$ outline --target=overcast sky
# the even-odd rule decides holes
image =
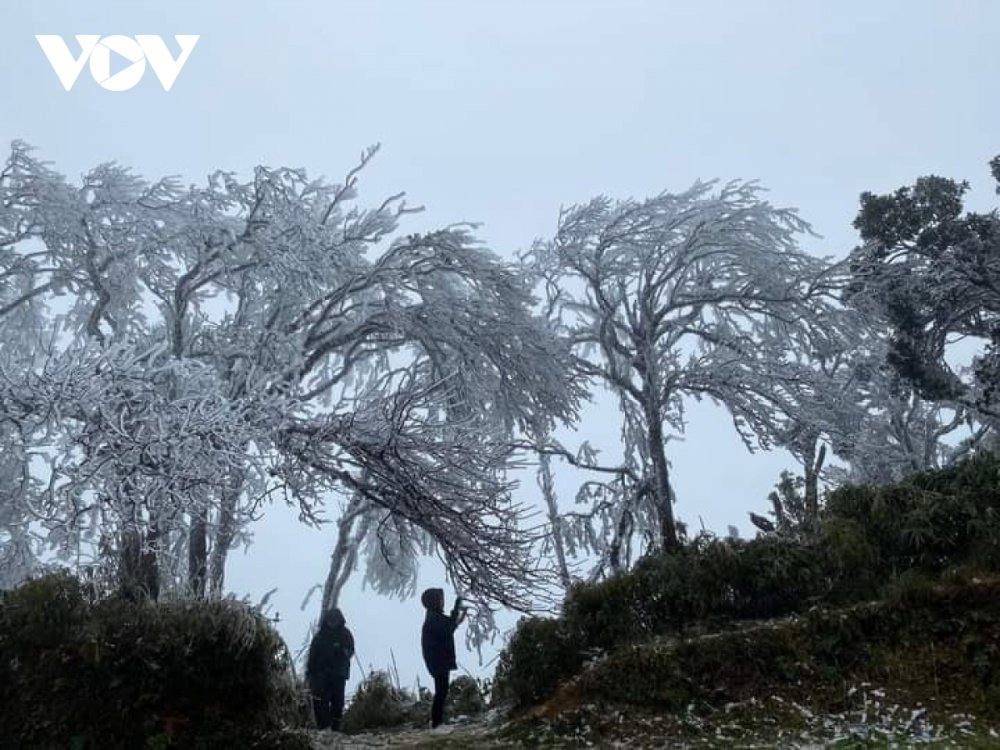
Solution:
[[[603,193],[622,198],[685,188],[697,178],[758,178],[778,205],[796,206],[822,237],[805,239],[804,248],[819,255],[843,256],[856,241],[851,225],[860,192],[892,190],[927,172],[962,178],[972,183],[971,206],[995,205],[986,161],[1000,151],[1000,3],[991,0],[952,2],[784,2],[528,1],[404,2],[99,2],[7,2],[0,16],[0,143],[24,138],[72,180],[100,161],[116,160],[151,178],[173,173],[194,182],[218,167],[248,176],[254,164],[297,166],[338,181],[368,144],[382,142],[383,150],[360,183],[362,204],[371,204],[400,189],[428,209],[403,227],[412,231],[461,220],[482,222],[481,237],[505,255],[553,233],[559,207]],[[719,410],[702,405],[691,412],[687,440],[670,446],[680,519],[724,532],[729,523],[747,530],[746,510],[764,511],[766,493],[791,460],[786,454],[748,456]],[[253,555],[233,552],[227,581],[235,593],[258,597],[273,587],[282,633],[297,651],[319,604],[298,610],[307,589],[324,579],[333,531],[300,528],[293,513],[275,508],[260,523]],[[84,70],[73,89],[66,93],[33,37],[37,34],[162,35],[176,53],[171,34],[201,35],[171,91],[165,92],[150,69],[131,91],[107,92]],[[403,683],[428,682],[419,659],[420,604],[380,600],[354,586],[342,601],[364,665],[387,666],[393,651]],[[579,435],[612,450],[617,436],[613,418],[590,413]],[[477,672],[475,655],[464,653],[459,662]],[[438,584],[439,569],[432,569],[420,583]]]

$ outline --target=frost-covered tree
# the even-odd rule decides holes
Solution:
[[[102,165],[72,187],[17,143],[0,180],[4,230],[0,271],[17,280],[17,292],[4,297],[3,319],[43,310],[62,292],[69,308],[58,314],[68,341],[86,341],[75,350],[63,340],[53,343],[54,371],[34,366],[27,377],[9,374],[8,393],[33,403],[63,460],[51,468],[65,492],[116,509],[121,560],[135,546],[119,533],[137,518],[141,548],[162,557],[169,548],[190,589],[222,592],[226,553],[246,528],[262,499],[283,492],[307,520],[317,521],[333,495],[342,495],[369,519],[358,541],[390,568],[431,546],[441,554],[456,584],[471,595],[526,608],[543,575],[532,555],[532,536],[510,495],[511,433],[529,422],[551,423],[572,417],[580,391],[568,378],[569,349],[532,310],[531,281],[523,270],[503,262],[476,241],[468,225],[394,238],[399,220],[409,211],[399,194],[368,210],[354,206],[357,169],[340,186],[309,180],[301,170],[258,168],[248,183],[228,173],[213,173],[205,187],[183,188],[172,179],[150,184],[115,165]],[[81,396],[56,388],[66,367],[76,373],[98,416],[81,409]],[[207,424],[200,447],[187,444],[198,419]],[[28,348],[3,340],[1,353],[12,360]]]
[[[886,368],[864,384],[866,410],[855,440],[845,453],[850,470],[836,474],[844,481],[867,484],[882,484],[899,481],[910,474],[937,469],[968,453],[989,431],[982,426],[977,426],[962,409],[949,409],[920,397],[915,390],[900,380],[895,372]],[[964,428],[968,431],[967,438],[951,445],[946,440]]]
[[[34,459],[24,464],[25,477],[11,501],[29,509],[29,522],[44,532],[43,542],[67,562],[98,543],[112,557],[103,561],[126,590],[156,595],[162,583],[173,589],[190,582],[165,580],[159,568],[178,569],[169,558],[177,534],[185,534],[191,515],[208,512],[201,500],[219,493],[232,466],[248,467],[256,461],[242,449],[248,441],[266,435],[277,414],[268,410],[266,401],[229,400],[211,368],[194,362],[174,362],[158,347],[142,351],[128,345],[101,345],[85,340],[46,360],[38,369],[14,378],[5,372],[1,383],[6,421],[19,425],[21,440],[9,440],[4,447]],[[28,424],[34,427],[33,438],[24,438]]]
[[[957,456],[964,449],[948,444],[969,420],[964,410],[949,408],[924,400],[885,363],[889,349],[888,326],[866,305],[829,311],[827,339],[800,353],[789,367],[798,371],[798,378],[787,381],[794,399],[787,430],[775,439],[802,464],[803,476],[783,478],[777,494],[787,522],[814,528],[819,514],[820,481],[878,483],[898,480],[910,473],[936,468]],[[792,486],[802,491],[802,511],[789,514],[795,504],[789,491]],[[848,463],[849,469],[826,462],[828,453]],[[966,449],[983,437],[977,430],[968,436]],[[772,507],[781,527],[781,513],[771,497]]]
[[[0,313],[4,328],[0,354],[6,366],[7,419],[36,421],[42,440],[23,449],[47,464],[47,491],[32,504],[49,541],[56,537],[93,542],[99,533],[102,548],[115,550],[123,579],[132,579],[137,559],[157,558],[172,534],[188,523],[195,529],[220,489],[218,457],[226,455],[229,470],[245,462],[246,434],[252,433],[243,398],[233,398],[210,364],[190,357],[180,332],[205,316],[203,309],[172,318],[152,304],[162,282],[186,262],[182,250],[190,243],[202,208],[171,180],[148,184],[115,164],[102,165],[85,175],[81,186],[73,186],[36,159],[25,145],[16,143],[0,177],[0,202],[3,206],[3,250],[0,267],[9,280],[7,301]],[[177,307],[191,305],[182,282],[172,294]],[[44,342],[33,360],[22,357],[27,341]],[[147,570],[143,588],[159,589],[158,573]],[[81,537],[76,526],[85,517],[100,519]],[[204,584],[195,560],[190,584]],[[236,434],[244,436],[240,445],[228,441]],[[30,327],[18,322],[31,315]]]
[[[774,403],[777,409],[791,409],[782,414],[783,427],[773,435],[774,443],[788,451],[802,466],[801,486],[802,494],[801,522],[806,526],[815,527],[819,511],[819,486],[826,467],[828,447],[839,456],[851,444],[863,420],[864,408],[859,400],[858,381],[854,364],[859,351],[865,350],[873,334],[863,318],[851,310],[827,305],[825,309],[826,327],[822,335],[813,335],[804,347],[786,352],[782,386],[788,397]],[[777,497],[785,496],[790,486],[783,477]],[[835,273],[832,267],[828,274],[832,280]]]
[[[708,398],[728,408],[738,432],[749,448],[768,444],[787,430],[795,399],[788,384],[799,376],[788,368],[790,352],[809,348],[824,335],[834,280],[827,263],[796,250],[796,235],[809,229],[792,210],[775,208],[763,200],[755,183],[733,182],[720,186],[700,182],[681,194],[664,193],[643,201],[614,201],[603,197],[562,211],[556,238],[533,249],[536,266],[546,277],[551,303],[575,349],[577,371],[611,391],[622,405],[624,461],[614,482],[594,484],[594,502],[615,510],[613,516],[602,521],[623,538],[647,528],[652,542],[669,550],[679,546],[666,444],[671,434],[684,431],[684,398]]]
[[[1000,414],[1000,357],[997,352],[1000,339],[1000,217],[995,210],[988,213],[963,212],[963,197],[969,185],[930,175],[887,195],[863,194],[856,224],[863,243],[851,253],[854,280],[850,295],[863,295],[876,304],[891,329],[889,361],[893,368],[925,398],[960,405],[995,425]],[[946,357],[952,343],[962,340],[978,345],[978,353],[969,372],[959,371]],[[1000,185],[1000,156],[990,162],[994,176]]]
[[[967,454],[988,434],[990,428],[958,403],[949,405],[926,399],[888,363],[892,349],[888,325],[877,318],[865,318],[870,329],[847,358],[839,420],[832,430],[834,451],[849,464],[847,471],[836,467],[829,476],[836,481],[870,484],[881,484],[898,481],[910,474],[939,468]],[[968,432],[964,438],[958,438],[962,431]]]

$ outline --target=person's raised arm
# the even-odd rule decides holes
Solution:
[[[468,609],[462,606],[463,599],[460,597],[456,597],[455,604],[451,613],[451,618],[455,627],[462,623],[466,617]]]

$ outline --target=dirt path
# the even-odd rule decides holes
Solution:
[[[494,735],[495,729],[479,722],[457,726],[446,733],[439,733],[426,729],[420,730],[414,729],[380,733],[352,735],[324,732],[316,733],[314,741],[314,750],[363,750],[369,748],[383,748],[390,747],[402,750],[408,748],[455,748],[485,748],[490,749],[515,748],[520,746],[497,740]]]

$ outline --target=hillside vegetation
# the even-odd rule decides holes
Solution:
[[[647,557],[633,570],[600,583],[577,585],[569,594],[559,619],[523,619],[499,662],[495,695],[514,704],[520,718],[511,731],[522,741],[607,740],[624,735],[659,737],[723,746],[730,742],[857,741],[881,740],[1000,743],[993,731],[1000,717],[1000,461],[985,454],[947,470],[916,475],[902,483],[877,488],[846,486],[830,494],[818,525],[747,540],[723,540],[703,535],[687,543],[679,554]]]

